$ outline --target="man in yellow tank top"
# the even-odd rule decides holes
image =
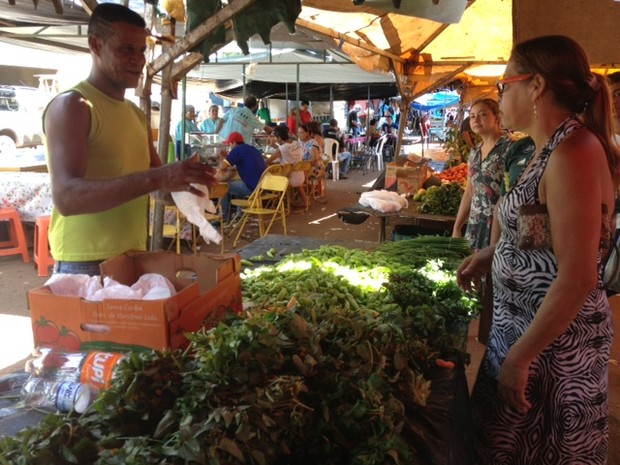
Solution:
[[[124,98],[125,90],[137,86],[144,67],[147,31],[142,17],[126,7],[111,3],[102,3],[95,8],[89,22],[88,41],[92,59],[91,71],[86,80],[54,98],[47,108],[43,118],[47,159],[51,177],[54,206],[49,234],[52,254],[56,262],[55,272],[99,275],[99,262],[129,250],[146,250],[148,193],[158,190],[170,192],[188,190],[197,195],[204,195],[189,184],[214,185],[214,170],[200,163],[197,157],[164,166],[153,145],[150,127],[143,112],[135,105]]]

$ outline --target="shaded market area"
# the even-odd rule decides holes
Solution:
[[[620,70],[620,49],[609,46],[620,19],[620,3],[575,1],[558,8],[558,2],[475,0],[413,2],[329,0],[139,1],[126,4],[143,15],[152,34],[147,44],[147,66],[133,98],[150,120],[157,151],[164,163],[172,163],[194,153],[215,168],[224,145],[217,135],[186,129],[185,112],[194,106],[202,119],[212,105],[225,112],[240,106],[244,97],[252,93],[271,111],[272,124],[300,123],[299,109],[309,100],[313,120],[326,132],[335,119],[343,134],[333,150],[322,147],[323,171],[313,180],[310,166],[282,162],[267,168],[254,191],[228,219],[222,211],[222,194],[210,193],[218,208],[194,221],[177,198],[151,197],[148,220],[149,251],[129,251],[100,264],[101,275],[80,285],[85,294],[63,292],[79,285],[52,274],[46,233],[53,204],[51,182],[41,140],[12,142],[0,130],[0,252],[0,315],[19,319],[19,324],[0,332],[0,352],[13,352],[0,367],[0,458],[28,463],[231,463],[275,464],[408,463],[454,465],[475,464],[469,395],[485,348],[478,340],[481,296],[457,287],[456,270],[471,250],[467,239],[450,237],[467,180],[468,146],[459,128],[473,101],[486,96],[495,98],[513,43],[544,34],[566,34],[584,45],[594,70],[606,75]],[[51,96],[89,67],[86,25],[97,0],[36,2],[17,0],[0,5],[0,72],[6,72],[0,103],[16,101],[19,83],[37,86]],[[610,463],[620,462],[620,344],[613,344],[610,366]],[[304,172],[302,186],[265,187],[269,178],[287,178],[294,171]],[[266,160],[274,151],[273,140],[260,131],[250,141]],[[393,131],[371,139],[372,120],[397,119]],[[157,274],[148,298],[134,285]],[[206,239],[204,222],[223,242]],[[350,155],[345,173],[339,147]],[[353,130],[350,115],[358,117],[359,130]],[[620,306],[617,295],[610,300],[615,313]]]

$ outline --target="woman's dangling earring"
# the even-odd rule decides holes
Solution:
[[[537,119],[538,119],[538,114],[536,104],[533,105],[533,110],[534,118]]]

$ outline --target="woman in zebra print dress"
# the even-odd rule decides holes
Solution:
[[[472,407],[478,464],[511,465],[597,465],[606,463],[608,438],[607,371],[612,334],[610,310],[601,279],[601,262],[608,240],[610,217],[604,210],[612,212],[618,181],[618,149],[612,141],[609,89],[604,77],[591,73],[584,51],[573,40],[560,36],[544,36],[518,44],[513,50],[503,78],[498,85],[504,122],[508,127],[527,133],[534,139],[537,151],[520,179],[502,201],[498,212],[501,235],[493,253],[494,313],[491,335],[472,395]],[[519,244],[517,222],[520,206],[540,203],[546,206],[550,225],[550,245],[535,249]],[[479,259],[460,271],[460,283],[491,268],[488,260]]]

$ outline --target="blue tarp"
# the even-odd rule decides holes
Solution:
[[[411,107],[416,110],[426,111],[459,105],[460,97],[456,91],[439,91],[433,93],[425,94],[412,102]]]

